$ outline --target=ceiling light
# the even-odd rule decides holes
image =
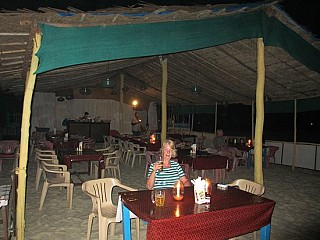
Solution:
[[[191,87],[191,92],[197,94],[201,93],[202,92],[202,88],[201,87],[197,85],[193,85],[192,89]]]
[[[108,77],[107,78],[102,80],[101,82],[101,86],[104,88],[110,88],[114,87],[115,83],[114,80],[113,80]]]
[[[80,94],[85,95],[90,95],[91,93],[91,89],[86,86],[79,89]]]

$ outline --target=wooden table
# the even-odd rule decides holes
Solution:
[[[130,211],[140,218],[148,223],[147,227],[146,238],[151,240],[170,239],[181,240],[187,239],[198,240],[202,240],[213,239],[218,240],[227,239],[249,233],[260,229],[260,239],[265,240],[270,239],[271,218],[275,204],[275,202],[266,198],[260,197],[244,191],[230,187],[226,190],[218,190],[214,184],[212,191],[211,200],[210,204],[201,205],[195,204],[194,199],[193,187],[186,187],[183,201],[174,201],[172,194],[172,189],[167,189],[165,203],[164,207],[156,207],[151,201],[151,191],[149,190],[121,193],[122,204],[123,232],[124,240],[131,240]]]
[[[68,170],[73,168],[72,167],[72,163],[77,162],[87,161],[88,163],[88,174],[90,174],[91,162],[94,161],[98,161],[99,163],[99,176],[98,176],[100,179],[101,169],[104,169],[104,158],[103,154],[92,149],[83,149],[83,151],[82,152],[76,151],[73,149],[59,149],[59,153],[58,156],[60,161],[67,166]],[[85,172],[80,172],[72,171],[71,173],[77,176],[81,181],[82,183],[82,180],[79,174]]]
[[[202,171],[202,178],[205,178],[205,170],[214,170],[215,172],[215,181],[218,182],[220,181],[220,177],[222,177],[222,181],[224,181],[225,172],[226,170],[228,171],[232,169],[232,163],[229,157],[218,155],[210,154],[204,151],[197,151],[197,154],[193,155],[190,155],[190,150],[186,149],[179,149],[177,159],[178,157],[178,162],[181,164],[189,164],[190,167],[195,171]]]

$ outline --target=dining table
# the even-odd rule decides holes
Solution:
[[[215,172],[215,182],[219,182],[222,177],[222,181],[224,181],[225,171],[230,171],[232,168],[232,160],[228,157],[215,154],[211,154],[205,151],[196,151],[195,155],[190,153],[190,149],[178,149],[177,152],[177,157],[179,164],[184,164],[184,165],[188,164],[193,170],[194,171],[201,171],[202,173],[201,174],[202,178],[205,178],[205,171],[208,170],[214,170]]]
[[[86,173],[90,174],[91,170],[91,162],[95,161],[99,163],[98,166],[99,171],[98,172],[98,176],[100,179],[101,175],[101,170],[104,169],[104,157],[102,152],[95,151],[94,149],[84,149],[81,151],[77,151],[73,148],[68,148],[64,149],[59,149],[58,154],[59,162],[66,165],[68,170],[73,174],[77,176],[81,181],[80,185],[82,183],[82,179],[80,175],[82,173]],[[87,160],[88,164],[88,172],[86,172],[70,171],[71,168],[72,170],[72,164],[75,162],[82,162]],[[77,183],[74,184],[77,185]]]
[[[123,229],[123,240],[131,240],[131,230],[130,217],[133,214],[147,223],[146,238],[152,240],[169,239],[182,240],[186,239],[201,240],[213,239],[220,240],[227,239],[246,234],[255,231],[260,230],[260,240],[270,240],[271,220],[272,214],[276,203],[272,200],[259,196],[231,187],[224,190],[218,188],[214,185],[211,192],[210,203],[200,204],[195,203],[193,187],[185,187],[184,196],[181,201],[174,200],[172,189],[165,189],[165,202],[163,207],[158,207],[151,201],[152,190],[142,190],[130,192],[124,192],[120,193],[121,201]]]

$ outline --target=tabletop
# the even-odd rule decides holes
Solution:
[[[228,157],[219,155],[211,154],[205,151],[197,151],[195,155],[190,155],[190,150],[186,149],[178,149],[177,154],[178,152],[178,156],[175,158],[177,158],[179,163],[187,163],[195,170],[199,170],[220,169],[225,169],[230,170],[231,166],[233,165],[229,163],[229,159]]]
[[[58,155],[60,162],[62,157],[62,159],[64,164],[70,169],[72,168],[72,162],[81,161],[100,161],[101,168],[104,168],[104,162],[99,160],[103,160],[104,158],[103,154],[102,152],[98,152],[93,149],[83,149],[83,151],[77,151],[73,149],[60,149]]]
[[[151,191],[147,190],[134,192],[121,193],[123,205],[123,214],[124,234],[125,238],[130,239],[128,233],[128,224],[127,219],[129,215],[126,209],[128,209],[144,221],[148,222],[147,233],[147,239],[172,239],[173,231],[176,239],[183,239],[187,238],[194,239],[224,239],[245,234],[257,230],[262,229],[261,239],[267,239],[270,234],[270,228],[271,218],[275,204],[274,201],[258,196],[230,187],[226,190],[221,190],[213,186],[210,204],[199,205],[194,202],[194,198],[193,187],[186,187],[183,201],[174,201],[171,188],[166,190],[166,198],[164,207],[156,207],[151,200]]]

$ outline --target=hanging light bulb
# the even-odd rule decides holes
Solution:
[[[108,61],[107,68],[107,77],[101,81],[101,86],[104,88],[113,88],[115,84],[114,80],[113,80],[109,78],[109,63]]]
[[[191,90],[193,93],[198,94],[202,92],[202,88],[200,86],[196,85],[194,85]]]
[[[90,95],[91,93],[91,89],[86,86],[83,87],[79,89],[80,94],[85,95]],[[85,82],[86,80],[86,70],[85,72]]]
[[[108,77],[107,78],[102,80],[101,82],[101,86],[104,88],[113,88],[115,84],[115,82],[111,79]]]
[[[91,93],[91,89],[86,86],[81,88],[80,88],[79,92],[81,93],[79,94],[86,95],[90,95]]]

